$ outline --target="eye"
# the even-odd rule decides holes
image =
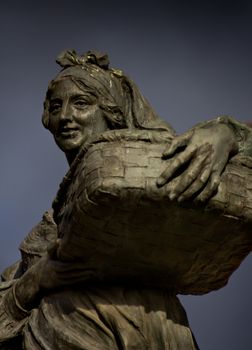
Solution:
[[[85,94],[86,95],[82,94],[84,95],[77,95],[72,97],[71,101],[74,107],[78,108],[79,109],[84,109],[89,106],[93,104],[95,102],[95,98],[93,96]]]
[[[74,101],[74,105],[77,107],[83,108],[87,106],[89,104],[88,101],[82,98],[79,98]]]
[[[58,113],[56,112],[60,111],[61,107],[62,107],[62,103],[61,103],[58,101],[51,101],[49,108],[49,113]]]

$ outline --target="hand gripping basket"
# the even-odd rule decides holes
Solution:
[[[157,188],[156,179],[167,166],[166,161],[160,158],[171,137],[165,132],[117,130],[104,133],[86,147],[80,154],[64,180],[58,195],[58,201],[61,205],[56,213],[60,242],[58,253],[59,259],[66,261],[77,260],[83,262],[83,268],[93,271],[94,281],[105,283],[128,284],[165,288],[180,293],[202,294],[221,287],[227,283],[229,277],[251,250],[252,244],[251,222],[252,218],[252,180],[251,159],[246,157],[230,161],[222,175],[218,192],[206,205],[198,206],[192,201],[182,204],[169,200],[165,187]]]

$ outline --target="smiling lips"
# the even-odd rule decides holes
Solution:
[[[80,129],[76,126],[64,126],[60,128],[59,127],[58,134],[57,132],[58,136],[68,137],[72,137],[75,136],[76,132],[80,131],[78,130]]]

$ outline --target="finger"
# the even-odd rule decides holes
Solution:
[[[227,163],[228,159],[228,153],[225,157],[223,154],[223,157],[221,161],[217,162],[213,165],[212,174],[211,174],[209,182],[205,188],[200,194],[197,198],[196,200],[204,202],[205,201],[215,194],[216,190],[217,191],[220,181],[220,177]]]
[[[195,153],[196,152],[196,148],[194,147],[192,148],[188,148],[183,152],[175,156],[167,162],[167,167],[160,176],[157,180],[157,184],[158,186],[162,186],[168,182],[168,181],[180,167],[189,161]]]
[[[192,184],[192,185],[188,187],[178,199],[179,202],[186,200],[190,198],[200,190],[206,183],[209,178],[211,171],[212,166],[208,165],[207,166],[202,172],[195,180]]]
[[[190,130],[179,136],[173,139],[171,143],[163,153],[163,158],[170,156],[179,148],[187,145],[189,140],[191,139],[193,132],[194,131]]]
[[[170,191],[170,193],[169,197],[171,200],[176,198],[182,194],[188,187],[191,188],[191,184],[195,182],[195,179],[200,176],[199,175],[202,171],[202,169],[204,165],[207,161],[210,155],[210,151],[199,154],[199,155],[192,161],[189,167],[185,170],[183,174],[179,176],[175,179],[170,182],[167,186],[168,191]]]
[[[210,177],[209,181],[206,186],[196,199],[197,201],[204,202],[208,199],[217,191],[220,181],[220,176],[218,173],[214,172],[213,172]]]

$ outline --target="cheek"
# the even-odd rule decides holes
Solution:
[[[48,123],[48,127],[49,131],[53,134],[55,134],[58,128],[58,118],[55,116],[53,116],[49,115]]]
[[[92,112],[91,114],[91,111],[86,112],[80,111],[76,113],[75,114],[75,118],[74,118],[76,123],[84,127],[87,127],[93,124],[93,122],[94,116]]]
[[[106,126],[105,119],[102,112],[99,108],[98,106],[91,106],[88,111],[76,114],[76,119],[77,123],[87,130],[95,133],[98,131],[103,131],[106,129],[105,124]]]

